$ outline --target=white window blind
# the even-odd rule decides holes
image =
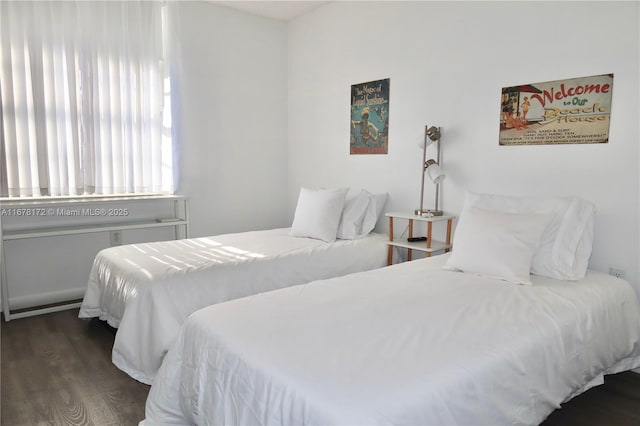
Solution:
[[[0,54],[2,61],[0,72],[1,123],[0,196],[17,197],[173,192],[170,85],[166,56],[166,4],[162,2],[132,1],[102,2],[11,2],[0,2]]]

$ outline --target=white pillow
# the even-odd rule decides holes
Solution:
[[[335,241],[337,233],[338,226],[344,206],[347,189],[315,190],[302,187],[300,191],[290,235],[298,237],[306,237],[318,239],[329,242]]]
[[[553,278],[569,280],[577,280],[585,277],[593,245],[593,226],[596,207],[591,203],[577,198],[573,198],[564,216],[551,252],[548,257],[536,256],[532,267],[532,272],[538,275],[548,276]]]
[[[388,197],[387,193],[379,193],[377,194],[369,194],[370,199],[370,203],[364,218],[362,226],[362,233],[365,235],[371,232],[375,227],[377,222],[382,214],[385,205]]]
[[[473,273],[518,284],[531,285],[530,274],[532,260],[540,242],[541,236],[553,218],[553,215],[521,214],[516,214],[485,210],[474,208],[468,208],[461,214],[454,237],[452,253],[444,267],[446,269],[456,269],[469,273]]]
[[[549,226],[542,236],[539,248],[533,257],[531,272],[535,274],[563,280],[576,280],[584,278],[592,248],[593,238],[593,220],[595,212],[595,206],[591,203],[576,197],[523,197],[499,195],[479,194],[467,192],[461,217],[465,210],[474,207],[494,211],[525,214],[551,214],[553,218]]]
[[[356,239],[362,237],[362,223],[370,203],[370,194],[364,190],[357,191],[349,191],[346,198],[344,207],[338,228],[337,238],[344,239]]]

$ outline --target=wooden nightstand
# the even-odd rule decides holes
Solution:
[[[430,217],[423,217],[415,215],[413,212],[392,212],[384,214],[389,218],[389,228],[388,233],[389,237],[388,246],[388,265],[393,264],[393,247],[400,247],[408,249],[407,260],[412,260],[412,251],[415,250],[426,253],[427,258],[437,251],[449,252],[451,249],[451,239],[452,223],[455,217],[447,215]],[[414,237],[413,233],[414,221],[423,222],[427,222],[427,230],[426,241],[408,242],[406,238],[398,239],[394,239],[393,233],[394,231],[394,218],[408,220],[408,238]],[[432,229],[434,222],[446,222],[446,239],[444,242],[438,241],[432,239]]]

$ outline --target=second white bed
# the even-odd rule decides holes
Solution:
[[[185,318],[194,311],[206,306],[254,294],[317,280],[385,266],[387,261],[386,237],[378,234],[372,234],[357,240],[339,240],[329,243],[314,239],[291,237],[287,228],[182,240],[129,245],[102,250],[97,256],[91,272],[87,291],[79,314],[81,318],[99,317],[118,329],[113,347],[112,360],[120,369],[141,382],[150,384],[162,362],[165,354],[175,339]]]
[[[154,382],[147,403],[145,424],[297,424],[347,424],[351,425],[398,424],[444,425],[449,424],[537,424],[567,399],[602,381],[603,375],[640,366],[640,314],[637,296],[628,283],[590,270],[582,281],[562,281],[532,275],[533,286],[518,286],[496,279],[440,269],[447,255],[271,292],[206,308],[190,316]]]

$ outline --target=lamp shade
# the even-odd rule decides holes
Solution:
[[[435,184],[441,183],[445,176],[445,175],[440,168],[437,162],[432,159],[425,162],[425,169],[431,181]]]
[[[431,141],[435,141],[440,139],[441,135],[439,127],[433,126],[431,127],[430,127],[426,130],[426,134]]]
[[[425,137],[421,139],[418,143],[419,148],[422,149],[425,147],[425,143],[428,146],[432,144],[440,139],[441,135],[440,131],[438,127],[433,126],[425,129]]]

